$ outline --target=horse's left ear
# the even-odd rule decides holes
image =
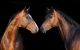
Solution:
[[[31,7],[27,8],[27,12],[29,12],[30,8]]]
[[[30,8],[31,7],[27,8],[26,7],[25,5],[24,11],[27,13],[29,12]]]

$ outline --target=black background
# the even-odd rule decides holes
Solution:
[[[50,7],[49,8],[52,6],[55,8],[53,9],[57,9],[62,11],[68,15],[77,22],[80,23],[79,20],[80,22],[80,11],[79,13],[80,9],[79,7],[80,3],[78,0],[0,0],[0,38],[1,38],[7,26],[9,19],[17,12],[21,10],[26,6],[27,8],[30,7],[30,13],[35,21],[39,27],[40,27],[43,22],[45,17],[44,17],[46,13],[46,7]],[[63,41],[62,41],[59,30],[56,28],[55,29],[53,28],[45,34],[41,33],[40,31],[36,34],[32,35],[29,31],[23,28],[20,28],[19,33],[21,33],[23,41],[24,46],[24,50],[33,50],[31,49],[35,50],[33,49],[38,50],[43,50],[41,49],[47,50],[45,49],[52,50],[50,49],[55,50],[61,49],[59,50],[65,50]]]

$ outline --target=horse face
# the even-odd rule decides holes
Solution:
[[[33,33],[39,32],[38,31],[39,29],[37,25],[30,14],[25,12],[24,10],[23,15],[20,21],[22,21],[20,23],[22,24],[20,26],[25,28],[32,32]]]
[[[58,23],[58,19],[56,13],[55,15],[55,10],[51,10],[51,12],[50,12],[45,16],[47,17],[45,21],[43,23],[41,27],[41,31],[44,33],[47,33],[45,32],[49,30],[53,27],[56,27]]]
[[[30,30],[33,34],[34,33],[38,32],[39,29],[37,25],[33,19],[30,14],[28,14],[26,15],[28,22],[28,26],[27,24],[26,29]]]

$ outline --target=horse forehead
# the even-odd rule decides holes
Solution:
[[[50,19],[54,19],[54,15],[52,14],[47,14],[45,17],[45,19],[49,20]]]

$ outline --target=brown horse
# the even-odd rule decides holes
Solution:
[[[62,34],[60,34],[64,42],[66,50],[80,50],[80,25],[68,16],[62,12],[58,10],[52,9],[51,8],[46,16],[47,18],[43,23],[41,27],[41,31],[44,33],[46,33],[46,31],[47,31],[54,27],[58,27],[60,29],[61,33]]]
[[[1,48],[0,46],[1,49],[0,50],[23,50],[23,46],[20,34],[18,32],[19,27],[23,27],[23,28],[27,29],[33,33],[39,32],[37,31],[39,30],[37,25],[30,14],[28,12],[29,9],[23,9],[22,11],[18,12],[12,20],[12,22],[11,20],[6,30],[5,31],[3,36],[1,40],[1,46],[0,44]]]

